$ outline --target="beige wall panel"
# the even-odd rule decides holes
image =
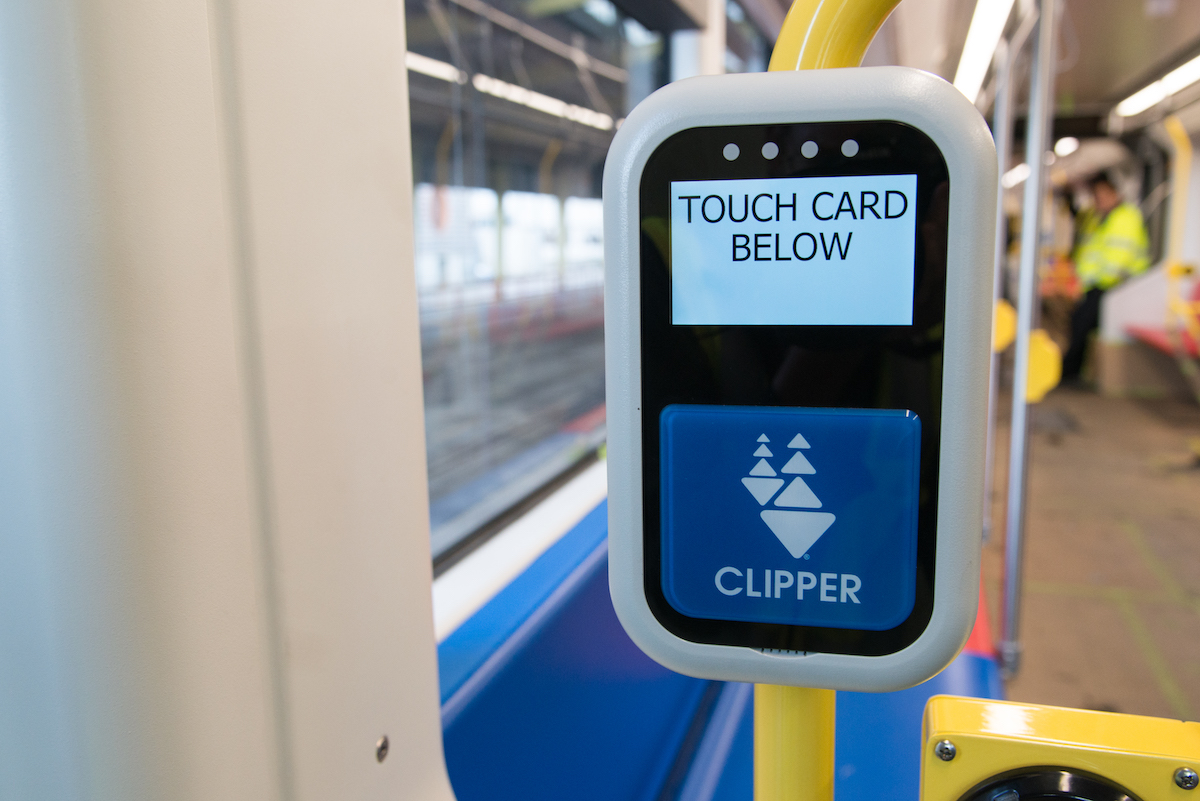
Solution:
[[[231,12],[249,231],[248,243],[263,367],[260,383],[265,421],[274,554],[285,660],[289,745],[296,799],[392,798],[400,788],[447,794],[438,727],[421,381],[411,229],[411,176],[401,4],[388,0],[349,4],[318,0],[281,3],[233,0]],[[375,741],[386,733],[393,748],[384,764],[375,764]]]
[[[261,545],[254,497],[238,331],[238,302],[221,126],[217,116],[208,4],[191,0],[169,3],[97,2],[80,4],[100,238],[123,417],[121,436],[127,461],[127,554],[131,612],[137,632],[138,700],[145,705],[145,753],[138,767],[158,798],[278,798],[280,775],[276,749]]]
[[[452,799],[442,757],[433,623],[418,322],[412,261],[412,195],[402,3],[256,0],[15,0],[0,5],[0,422],[0,751],[0,797],[96,800]],[[386,733],[392,744],[386,761],[376,761],[375,742]]]

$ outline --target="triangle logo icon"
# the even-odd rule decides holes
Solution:
[[[761,477],[776,477],[776,472],[765,459],[760,459],[753,469],[749,473],[750,476]]]
[[[766,506],[774,497],[773,508],[760,511],[760,517],[775,536],[794,558],[800,559],[836,521],[835,514],[823,511],[798,511],[822,509],[823,503],[800,475],[814,475],[817,471],[801,450],[810,448],[810,443],[798,432],[787,445],[793,452],[781,471],[786,477],[780,478],[768,460],[773,454],[766,444],[769,440],[766,434],[760,434],[754,455],[759,460],[741,482],[760,506]]]
[[[804,508],[822,508],[822,503],[808,485],[801,478],[796,477],[787,488],[775,499],[775,505],[781,507]]]
[[[781,470],[785,474],[798,474],[807,475],[816,473],[815,469],[804,455],[802,451],[797,450]]]
[[[770,499],[779,489],[785,483],[784,479],[774,478],[755,478],[747,477],[742,479],[743,485],[748,489],[755,499],[761,505],[765,505]]]
[[[766,524],[793,557],[799,559],[815,544],[836,519],[834,514],[823,512],[789,511],[777,510],[764,510],[759,514]]]

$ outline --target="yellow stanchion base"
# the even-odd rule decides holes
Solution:
[[[993,318],[993,352],[999,353],[1006,349],[1016,339],[1017,313],[1014,307],[1006,299],[998,299],[995,304]]]
[[[832,801],[834,794],[834,747],[836,696],[834,691],[759,684],[755,686],[754,727],[754,801]]]
[[[1059,347],[1043,329],[1036,329],[1030,332],[1028,378],[1026,392],[1026,400],[1030,403],[1039,403],[1050,390],[1057,386],[1061,379],[1062,371],[1062,355]]]

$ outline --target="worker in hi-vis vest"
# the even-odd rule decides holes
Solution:
[[[1134,205],[1124,201],[1111,176],[1102,172],[1089,182],[1094,205],[1080,212],[1076,221],[1076,246],[1073,256],[1082,295],[1072,313],[1070,346],[1063,362],[1063,381],[1070,381],[1079,377],[1091,332],[1098,328],[1101,300],[1105,292],[1127,278],[1143,272],[1149,266],[1148,239],[1141,211]]]

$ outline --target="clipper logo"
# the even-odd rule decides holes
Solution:
[[[888,630],[906,619],[915,605],[920,422],[910,411],[681,405],[666,406],[660,417],[661,512],[660,544],[662,593],[672,608],[692,618],[867,630]]]
[[[780,470],[784,476],[794,476],[788,483],[787,478],[780,478],[767,460],[775,456],[769,446],[770,440],[764,432],[758,439],[759,446],[753,455],[760,459],[741,482],[762,507],[770,503],[773,508],[761,510],[760,516],[766,525],[795,559],[801,558],[837,520],[835,514],[823,511],[807,511],[822,508],[822,503],[801,476],[815,474],[816,470],[802,451],[811,447],[800,432],[786,446],[793,453]]]

